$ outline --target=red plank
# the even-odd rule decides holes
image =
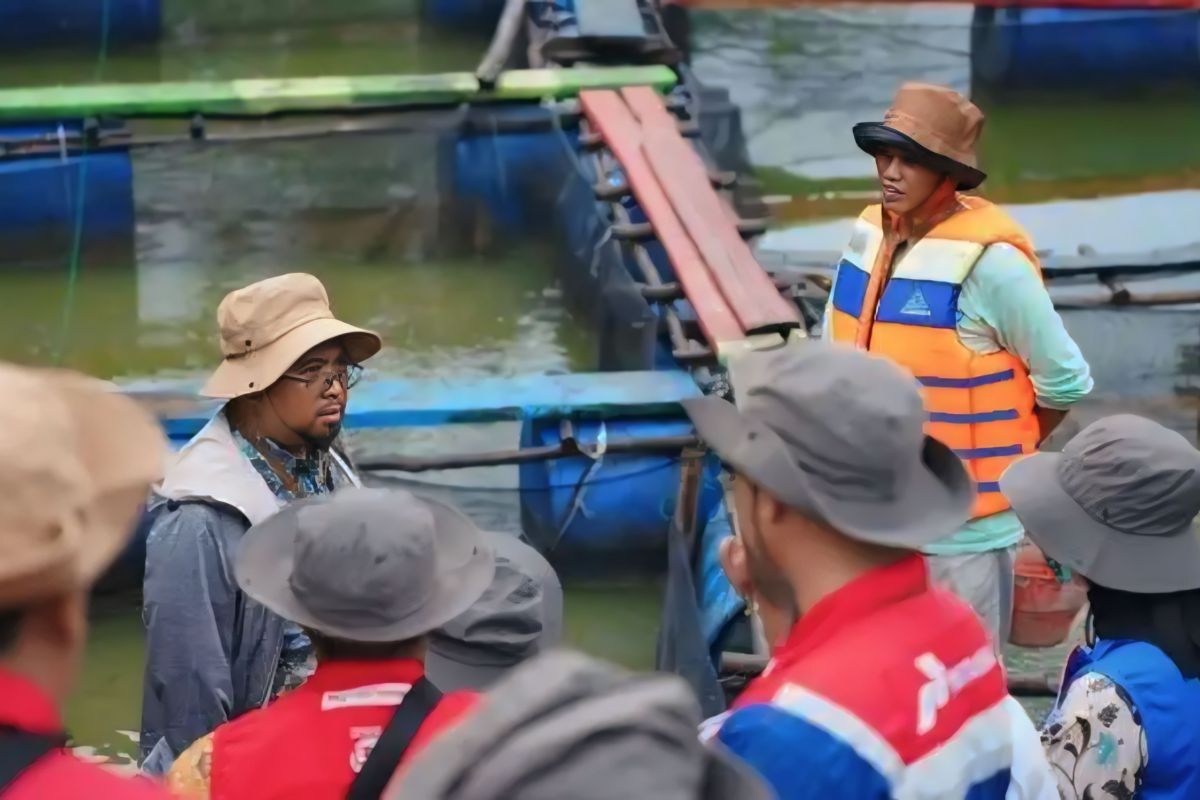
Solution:
[[[706,166],[698,153],[678,132],[676,120],[666,109],[659,95],[647,87],[631,87],[622,90],[622,95],[642,124],[644,149],[650,164],[674,209],[708,265],[719,288],[747,332],[800,326],[799,310],[782,296],[741,236],[732,220],[732,210],[711,186]]]
[[[614,91],[601,90],[580,92],[581,106],[589,122],[601,136],[620,164],[636,199],[646,215],[669,258],[684,292],[696,311],[702,330],[711,345],[745,338],[745,333],[677,216],[643,152],[641,128],[629,109]]]

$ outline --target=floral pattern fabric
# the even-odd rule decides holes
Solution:
[[[1076,678],[1042,727],[1041,738],[1051,765],[1055,772],[1062,800],[1132,800],[1139,790],[1148,759],[1146,736],[1138,711],[1127,693],[1110,679],[1091,671]]]
[[[286,502],[327,493],[352,484],[351,480],[337,464],[329,450],[314,450],[302,457],[296,456],[269,439],[252,442],[231,426],[234,438],[243,456],[247,458],[275,496]],[[316,664],[311,642],[297,625],[288,622],[284,630],[284,640],[270,694],[273,698],[302,684],[315,669]]]

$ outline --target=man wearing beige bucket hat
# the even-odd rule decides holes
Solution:
[[[313,646],[300,627],[245,596],[233,579],[233,559],[244,533],[294,501],[362,483],[337,441],[351,390],[360,378],[361,364],[381,350],[380,336],[334,318],[325,288],[315,276],[296,273],[267,279],[227,294],[217,310],[223,360],[204,387],[203,394],[229,402],[178,454],[151,501],[144,594],[147,646],[141,737],[144,770],[159,774],[193,741],[225,722],[302,683],[315,668]],[[551,568],[536,552],[514,539],[489,548],[530,577],[535,590],[547,594],[540,634],[547,643],[558,640],[562,591]],[[489,591],[486,602],[500,614],[510,595]],[[471,686],[470,676],[455,675],[455,686]]]
[[[144,779],[124,779],[75,758],[66,750],[61,711],[76,679],[87,634],[87,601],[90,588],[131,538],[138,509],[151,483],[160,477],[167,452],[166,442],[156,422],[131,401],[110,391],[104,383],[70,372],[27,369],[0,363],[0,379],[9,395],[0,411],[0,488],[5,498],[0,511],[0,795],[14,800],[50,798],[131,799],[166,796]]]
[[[987,176],[978,167],[977,146],[985,119],[979,108],[950,88],[910,82],[901,87],[882,121],[855,124],[853,134],[859,147],[875,158],[883,204],[869,206],[856,222],[852,238],[841,257],[825,316],[824,336],[892,359],[920,381],[929,418],[926,432],[951,448],[966,464],[979,492],[969,521],[952,536],[924,547],[936,578],[971,603],[1000,644],[1007,639],[1012,606],[1013,550],[1022,537],[1021,525],[998,486],[999,476],[1010,463],[1035,451],[1073,405],[1093,388],[1089,367],[1059,317],[1042,282],[1038,257],[1027,234],[1006,213],[982,198],[961,193],[978,187]]]

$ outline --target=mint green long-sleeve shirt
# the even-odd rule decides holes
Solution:
[[[1039,407],[1065,410],[1088,394],[1094,388],[1090,369],[1078,346],[1067,331],[1034,267],[1020,250],[1007,244],[995,244],[986,249],[963,285],[958,304],[957,334],[964,345],[982,354],[1006,351],[1018,357],[1027,367]],[[1022,525],[1011,510],[970,521],[953,536],[926,548],[926,552],[936,556],[980,552],[1008,547],[1018,543],[1023,535]],[[831,304],[830,300],[823,325],[823,338],[830,339]]]

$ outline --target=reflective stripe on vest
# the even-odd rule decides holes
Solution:
[[[1141,800],[1192,800],[1200,797],[1200,726],[1195,722],[1200,716],[1200,679],[1185,680],[1173,661],[1157,647],[1144,642],[1124,640],[1099,640],[1090,648],[1078,648],[1068,659],[1058,701],[1060,705],[1073,681],[1082,675],[1093,672],[1106,676],[1122,689],[1132,701],[1145,733],[1148,755],[1136,796]]]
[[[832,293],[832,338],[887,357],[909,370],[919,380],[929,416],[925,431],[953,449],[965,461],[979,492],[972,516],[986,516],[1010,508],[998,485],[999,476],[1012,461],[1035,450],[1038,439],[1034,392],[1025,364],[1005,351],[982,355],[964,345],[957,335],[958,303],[963,283],[988,245],[1003,242],[1022,250],[1036,267],[1036,257],[1022,231],[998,208],[979,198],[960,197],[966,208],[939,224],[903,255],[887,279],[889,264],[880,263],[883,238],[880,207],[869,207],[856,223],[852,238],[840,261]]]

